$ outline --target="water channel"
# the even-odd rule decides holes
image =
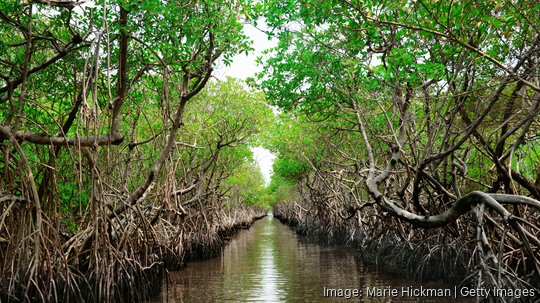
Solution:
[[[357,253],[350,249],[324,246],[308,242],[298,238],[292,230],[271,216],[254,223],[249,230],[242,231],[227,244],[219,257],[204,261],[192,262],[182,271],[170,273],[168,285],[164,285],[161,296],[151,302],[179,302],[183,303],[200,302],[380,302],[473,302],[472,298],[460,298],[458,289],[451,285],[440,283],[413,282],[405,278],[399,278],[364,265]],[[449,290],[452,294],[439,297],[428,296],[427,289],[439,292]]]

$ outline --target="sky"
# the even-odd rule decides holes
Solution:
[[[235,55],[230,66],[224,66],[222,63],[215,72],[214,76],[219,79],[223,79],[227,76],[243,79],[254,76],[256,72],[262,71],[262,67],[257,66],[256,59],[257,57],[262,56],[262,52],[276,44],[275,40],[268,40],[267,35],[252,25],[246,23],[244,26],[244,33],[253,41],[252,46],[255,50],[247,55],[243,54]]]
[[[262,56],[262,52],[276,44],[275,40],[268,40],[267,35],[250,24],[244,24],[244,32],[253,42],[252,46],[255,50],[247,55],[243,54],[236,55],[229,66],[225,66],[222,64],[216,69],[214,76],[218,79],[225,79],[227,76],[246,80],[245,79],[249,77],[254,77],[256,73],[262,71],[262,67],[258,66],[256,62],[257,57]],[[261,147],[254,147],[251,149],[254,154],[254,160],[258,163],[267,185],[269,183],[272,170],[272,166],[275,155]]]

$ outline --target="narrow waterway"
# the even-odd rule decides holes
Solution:
[[[293,231],[270,216],[257,222],[248,230],[242,231],[227,244],[219,257],[204,261],[190,263],[184,270],[170,273],[169,285],[164,285],[162,295],[152,302],[335,302],[444,302],[455,301],[454,285],[435,283],[414,283],[407,279],[394,277],[365,266],[354,251],[348,249],[324,246],[311,243],[299,239]],[[434,297],[428,295],[427,290],[441,292],[450,291],[450,296]],[[473,302],[460,298],[458,288],[458,302]]]

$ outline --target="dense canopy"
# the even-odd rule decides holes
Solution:
[[[275,215],[296,226],[296,231],[340,244],[357,244],[364,258],[417,277],[459,279],[471,285],[540,290],[540,137],[540,5],[537,0],[454,1],[422,0],[283,0],[221,0],[217,1],[145,0],[74,1],[70,0],[4,0],[0,4],[0,301],[141,301],[157,290],[165,269],[180,268],[188,259],[212,255],[236,227],[247,225],[273,207]],[[217,67],[234,63],[234,56],[254,51],[242,27],[250,21],[278,43],[260,59],[263,71],[250,81],[212,78]],[[251,149],[261,144],[276,155],[271,183],[266,186]]]
[[[540,208],[539,114],[540,108],[540,27],[540,6],[537,1],[337,1],[263,1],[256,7],[268,24],[270,34],[278,39],[278,45],[269,52],[264,71],[259,76],[259,82],[271,103],[283,110],[267,146],[277,154],[272,189],[279,203],[275,212],[305,232],[334,241],[341,236],[344,242],[356,242],[367,256],[418,276],[469,278],[466,282],[475,285],[526,287],[539,284],[540,272],[538,215]],[[440,272],[440,264],[453,270]]]

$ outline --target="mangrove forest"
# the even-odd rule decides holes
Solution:
[[[0,4],[0,302],[147,302],[158,295],[174,270],[179,277],[190,262],[217,256],[234,235],[269,213],[292,228],[299,237],[325,245],[351,248],[364,263],[410,281],[450,281],[479,291],[466,294],[484,302],[540,302],[540,3],[536,0],[74,0],[2,0]],[[237,64],[237,56],[254,56],[256,46],[244,29],[249,25],[266,38],[269,46],[257,60],[261,71],[246,79],[216,76],[221,67],[248,68]],[[266,180],[253,152],[259,146],[275,155],[271,180]],[[271,240],[275,249],[293,250],[292,239],[278,245],[263,229],[284,230],[268,222],[253,233]],[[311,280],[313,272],[297,264],[299,280]],[[340,256],[341,261],[357,264],[354,258]],[[320,299],[333,290],[320,289]],[[302,246],[301,252],[308,254],[312,246]],[[332,254],[319,253],[331,261]],[[494,290],[484,297],[481,290]],[[246,237],[252,243],[263,241]]]

